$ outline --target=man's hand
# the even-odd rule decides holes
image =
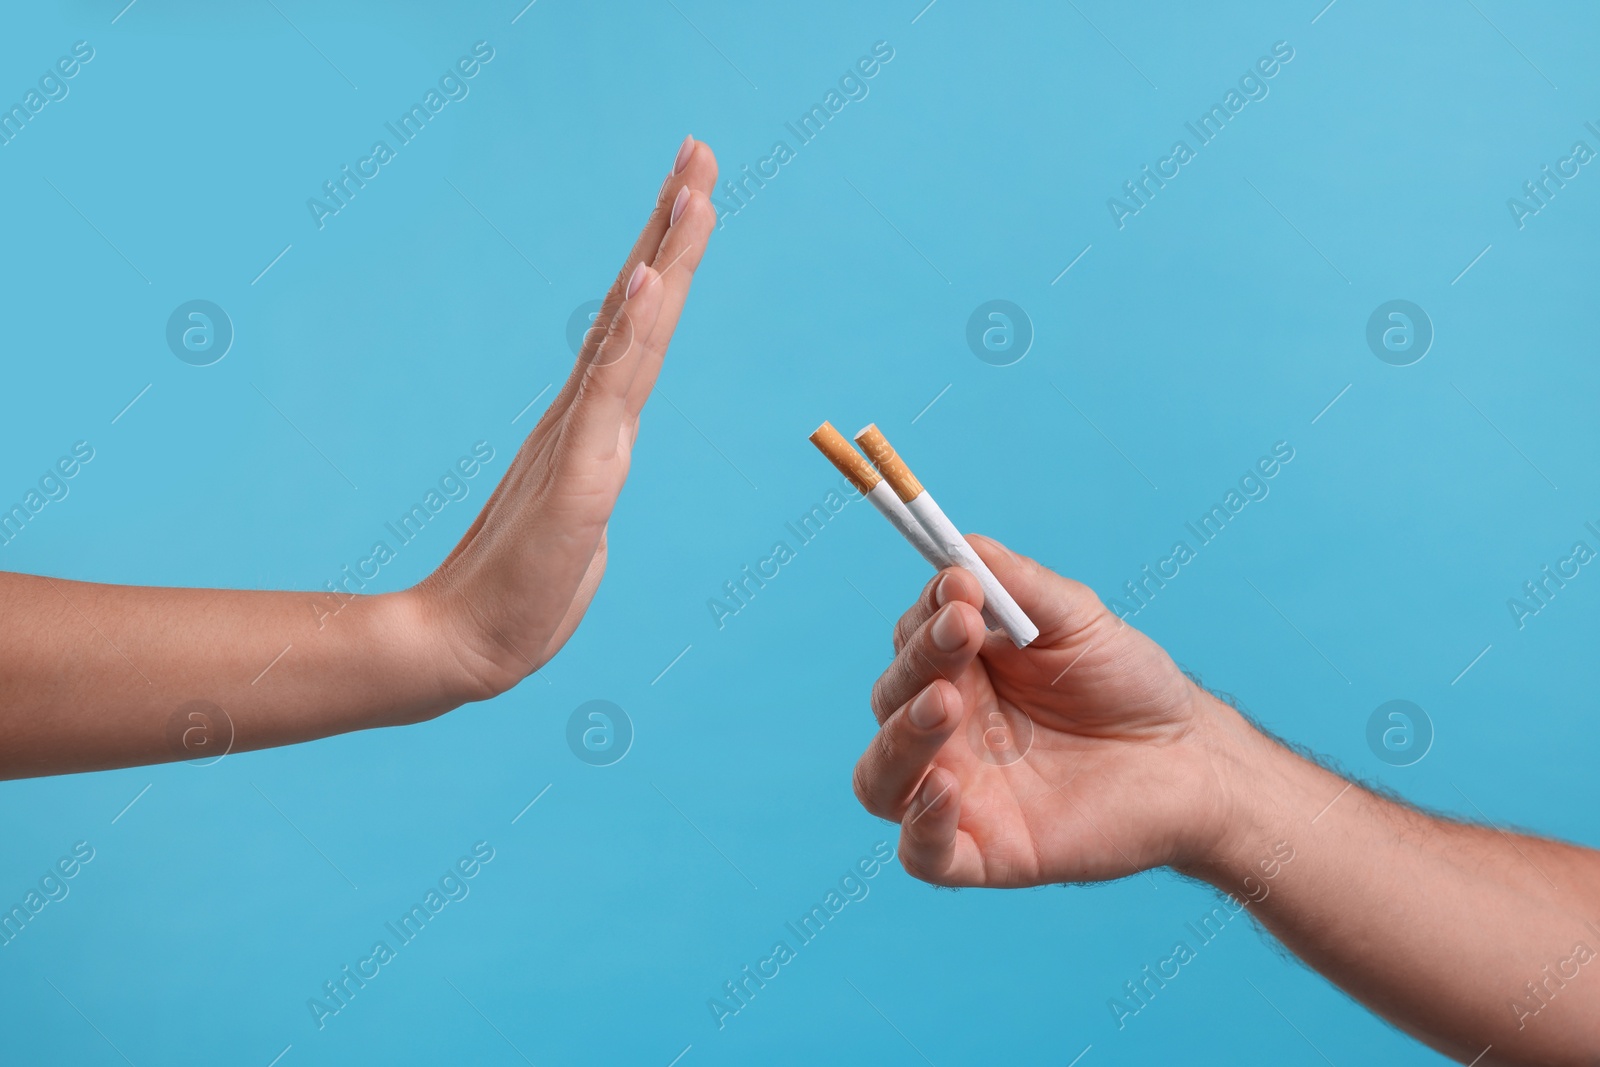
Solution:
[[[1160,647],[1110,613],[1088,588],[1058,575],[986,538],[972,537],[971,544],[1039,627],[1041,635],[1024,650],[1015,649],[1002,633],[986,633],[980,614],[983,593],[967,571],[952,568],[937,575],[895,627],[896,658],[874,687],[871,704],[882,728],[856,767],[855,791],[868,811],[901,822],[900,857],[909,873],[941,885],[1007,887],[1119,877],[1154,866],[1184,862],[1208,846],[1224,826],[1225,788],[1211,761],[1212,737],[1225,723],[1223,709],[1185,676]]]
[[[503,692],[546,663],[573,633],[604,575],[606,525],[625,480],[642,409],[651,391],[716,219],[709,198],[718,170],[711,148],[690,138],[683,144],[646,225],[608,293],[565,386],[527,438],[508,471],[463,539],[440,567],[413,591],[421,602],[419,615],[439,627],[456,654],[463,696],[482,699]]]
[[[900,858],[908,873],[939,885],[1004,887],[1113,878],[1166,864],[1230,893],[1291,950],[1378,1014],[1461,1062],[1479,1064],[1593,1064],[1600,1055],[1600,977],[1580,977],[1600,964],[1600,853],[1560,842],[1430,816],[1357,787],[1258,733],[1239,713],[1196,687],[1157,645],[1119,620],[1088,590],[986,539],[971,538],[973,546],[1042,631],[1023,651],[982,627],[980,587],[964,570],[938,575],[895,628],[896,658],[874,687],[871,706],[883,726],[856,767],[856,793],[869,811],[901,823]]]

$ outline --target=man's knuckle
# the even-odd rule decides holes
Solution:
[[[864,761],[857,764],[852,774],[852,787],[854,794],[861,806],[870,812],[873,812],[873,806],[872,795],[868,785],[866,774],[863,768]]]
[[[893,730],[886,726],[879,733],[875,741],[877,762],[879,766],[893,767],[900,758],[901,749]]]
[[[901,616],[894,626],[892,637],[895,651],[899,652],[909,636],[908,615]]]
[[[887,689],[891,685],[895,667],[880,676],[873,686],[870,698],[870,704],[879,722],[884,721],[895,709],[887,704],[888,696]]]
[[[905,872],[915,878],[922,881],[937,884],[938,879],[919,854],[910,847],[907,842],[907,834],[903,832],[898,852],[900,864]]]

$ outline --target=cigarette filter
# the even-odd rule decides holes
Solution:
[[[968,570],[978,579],[985,595],[985,615],[997,621],[1018,649],[1025,647],[1039,635],[1038,629],[973,549],[876,427],[870,424],[856,434],[856,439],[910,515],[924,530],[947,560]]]
[[[811,442],[830,460],[917,551],[933,568],[942,569],[953,563],[912,516],[898,496],[880,474],[830,423],[825,421],[810,437]]]

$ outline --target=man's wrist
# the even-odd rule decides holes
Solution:
[[[1205,746],[1219,794],[1212,808],[1212,822],[1200,836],[1197,845],[1176,869],[1239,896],[1246,896],[1253,881],[1261,878],[1262,864],[1272,865],[1286,849],[1293,850],[1295,837],[1311,826],[1320,806],[1327,804],[1347,783],[1289,750],[1254,727],[1242,714],[1206,693],[1200,698],[1211,703],[1206,712]]]

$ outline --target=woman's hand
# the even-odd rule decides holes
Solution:
[[[1238,716],[1193,685],[1159,646],[1106,610],[1093,592],[983,537],[969,541],[1042,631],[1031,645],[1018,651],[1001,632],[986,633],[980,614],[982,591],[970,573],[954,568],[938,575],[895,627],[896,658],[874,687],[871,705],[882,727],[856,767],[855,792],[869,812],[901,823],[900,859],[910,874],[941,885],[1006,887],[1121,877],[1150,867],[1184,862],[1210,847],[1225,827],[1226,791],[1214,765]]]
[[[420,601],[420,616],[441,627],[459,665],[463,697],[479,700],[504,692],[548,661],[572,634],[591,601],[605,568],[607,522],[627,475],[641,410],[650,394],[717,216],[709,200],[718,169],[711,148],[690,138],[684,142],[647,223],[607,295],[565,385],[531,433],[473,525],[440,567],[409,594]]]
[[[507,690],[548,660],[570,636],[589,604],[604,569],[606,524],[627,473],[638,422],[716,218],[709,199],[717,168],[709,147],[686,138],[647,224],[611,290],[565,386],[529,436],[477,519],[443,564],[418,586],[401,592],[337,597],[337,612],[328,611],[329,593],[120,586],[0,572],[0,616],[28,622],[0,630],[0,779],[203,758],[296,743],[353,730],[418,722]]]

